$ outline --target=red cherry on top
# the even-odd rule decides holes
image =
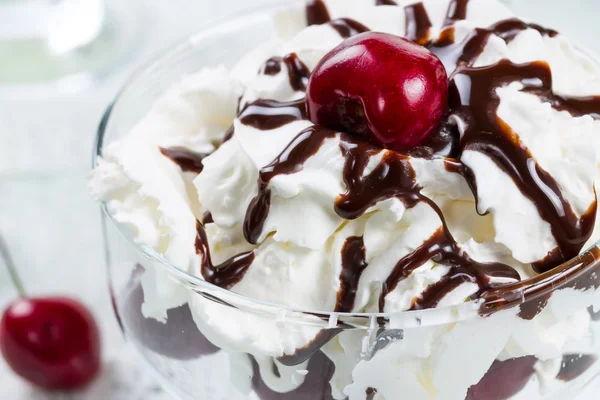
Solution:
[[[42,388],[52,390],[71,390],[80,388],[88,384],[99,372],[101,359],[99,330],[92,315],[81,303],[69,298],[55,297],[57,298],[41,298],[21,299],[14,302],[5,310],[0,323],[0,351],[13,371],[26,380]]]
[[[432,52],[404,38],[384,33],[366,32],[347,39],[325,56],[313,71],[307,89],[307,108],[312,122],[345,132],[359,134],[386,148],[404,150],[420,145],[439,124],[447,108],[448,90],[448,78],[443,64]]]

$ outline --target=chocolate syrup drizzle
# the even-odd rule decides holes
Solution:
[[[313,340],[303,347],[296,350],[295,354],[285,355],[278,357],[278,361],[287,366],[294,366],[302,363],[309,359],[336,336],[349,327],[345,324],[341,324],[336,328],[322,330],[317,334]]]
[[[286,66],[288,71],[288,76],[291,87],[296,91],[301,91],[305,92],[307,87],[310,74],[308,67],[299,59],[296,53],[292,53],[287,55],[283,57],[283,62]]]
[[[399,281],[407,277],[415,269],[432,259],[437,262],[454,266],[455,276],[470,277],[472,281],[479,283],[482,291],[491,289],[490,277],[501,277],[519,281],[519,274],[511,267],[496,263],[485,264],[474,261],[457,245],[445,224],[444,216],[435,203],[421,194],[408,156],[398,153],[389,151],[384,154],[380,163],[369,175],[364,176],[364,172],[371,157],[381,152],[380,148],[359,140],[347,134],[341,134],[340,150],[345,158],[344,173],[344,180],[347,189],[335,202],[334,209],[339,216],[348,220],[355,219],[361,216],[372,206],[381,201],[395,197],[401,200],[408,209],[421,202],[426,202],[435,210],[443,224],[443,229],[427,241],[417,250],[398,262],[392,273],[384,284],[380,302],[380,310],[384,309],[385,298],[397,285]],[[261,170],[258,194],[248,208],[244,228],[245,237],[251,243],[256,244],[263,230],[265,220],[269,213],[271,193],[267,183],[276,175],[293,173],[301,171],[306,160],[316,153],[326,139],[333,137],[335,132],[316,125],[305,130],[298,135],[273,163]],[[341,312],[351,309],[360,277],[366,266],[363,238],[349,238],[342,251],[343,270],[341,276],[342,288],[338,296],[338,301],[335,309]],[[438,301],[457,286],[456,278],[445,280],[438,288]],[[435,301],[430,299],[434,295],[429,295],[422,301],[425,303]]]
[[[195,244],[197,254],[200,255],[201,273],[205,281],[225,289],[230,289],[241,280],[254,260],[255,256],[253,251],[240,254],[233,257],[219,265],[213,265],[206,233],[203,222],[196,221],[197,234]]]
[[[407,39],[419,44],[424,45],[429,42],[432,25],[431,21],[424,5],[422,2],[404,7],[406,21],[405,25],[406,27],[406,31],[405,35]]]
[[[293,90],[305,92],[308,84],[308,80],[310,76],[310,71],[306,65],[300,60],[296,53],[290,53],[283,57],[272,57],[265,62],[261,68],[260,73],[271,76],[276,75],[280,73],[282,64],[285,64],[288,74],[289,83]]]
[[[202,221],[201,221],[204,226],[207,224],[214,223],[214,220],[211,212],[210,211],[206,211],[203,215]]]
[[[543,36],[555,37],[559,34],[557,31],[543,27],[537,24],[527,23],[516,18],[501,21],[492,26],[490,30],[503,39],[508,43],[512,41],[521,32],[528,29],[533,29],[538,31]]]
[[[457,104],[452,105],[456,113],[462,114],[467,126],[462,142],[463,150],[475,150],[488,156],[507,174],[511,177],[522,193],[535,204],[542,218],[549,223],[559,246],[557,253],[549,254],[547,259],[533,266],[537,272],[543,272],[579,254],[583,246],[591,236],[594,225],[596,212],[596,203],[579,219],[564,197],[558,184],[551,175],[542,169],[529,151],[521,144],[517,133],[497,117],[497,111],[500,101],[495,89],[516,81],[521,83],[527,88],[542,92],[549,98],[555,98],[556,102],[561,103],[552,93],[552,76],[548,64],[539,62],[517,65],[507,60],[502,60],[496,64],[480,68],[462,67],[458,69],[453,78],[453,83],[459,94]]]
[[[326,5],[323,0],[309,0],[307,3],[306,10],[307,26],[324,24],[330,21],[331,19],[329,12]]]
[[[534,158],[518,139],[518,134],[497,118],[496,112],[499,105],[496,89],[513,82],[521,82],[527,92],[537,95],[557,109],[568,111],[574,115],[600,116],[600,99],[563,99],[552,93],[552,79],[549,65],[540,62],[517,65],[507,60],[483,68],[473,68],[472,63],[483,51],[492,34],[510,42],[523,29],[537,29],[542,35],[555,36],[557,32],[511,18],[486,29],[476,29],[462,43],[455,43],[453,26],[446,28],[438,40],[426,45],[450,66],[457,66],[451,78],[451,99],[448,112],[437,133],[424,145],[410,152],[411,157],[436,157],[444,148],[446,169],[462,174],[476,194],[477,188],[473,173],[459,161],[463,150],[476,150],[487,155],[512,178],[523,194],[535,204],[542,218],[549,222],[560,248],[535,267],[538,272],[543,272],[577,255],[590,236],[594,224],[596,204],[581,218],[577,218],[570,205],[564,198],[556,181],[536,163]],[[434,308],[446,295],[464,282],[478,283],[480,289],[473,297],[479,297],[496,289],[490,278],[503,278],[518,283],[519,275],[512,267],[496,263],[479,263],[472,259],[458,245],[448,230],[442,213],[435,203],[421,194],[408,156],[387,150],[377,167],[366,177],[364,172],[370,158],[383,150],[346,134],[340,134],[340,149],[345,159],[343,178],[347,190],[335,200],[334,209],[340,217],[349,220],[358,218],[377,202],[396,197],[409,209],[422,202],[427,203],[439,216],[443,226],[418,248],[398,262],[383,285],[380,300],[380,311],[385,309],[385,297],[414,270],[430,260],[452,267],[448,275],[424,292],[412,305],[412,309]],[[302,131],[273,162],[260,171],[257,195],[249,205],[244,223],[244,235],[249,243],[258,244],[270,207],[270,181],[275,175],[296,173],[302,170],[305,161],[316,153],[326,139],[335,137],[336,133],[324,127],[315,125]],[[307,118],[304,100],[285,103],[261,99],[247,105],[238,116],[242,123],[263,130],[275,129],[293,121]],[[363,238],[349,237],[342,250],[341,286],[335,309],[338,313],[353,310],[358,282],[367,265]],[[238,255],[220,266],[212,266],[202,223],[198,223],[197,251],[203,258],[202,275],[209,281],[223,287],[230,287],[239,281],[255,257],[252,252]],[[307,7],[308,24],[330,23],[344,38],[369,29],[357,22],[346,19],[332,21],[323,1],[312,1]],[[429,35],[430,21],[422,4],[415,4],[407,12],[407,34],[419,42]],[[309,71],[291,54],[287,63],[292,87],[305,91]],[[449,7],[446,24],[466,18],[468,0],[453,0]],[[285,59],[269,59],[263,68],[264,74],[278,74]],[[462,140],[451,117],[457,117],[465,123],[466,131]],[[543,308],[547,299],[541,298],[535,308]],[[538,312],[523,309],[524,318]],[[391,5],[391,1],[377,1],[378,5]],[[302,353],[310,353],[310,345]]]
[[[342,38],[346,39],[364,32],[370,31],[370,29],[364,25],[352,19],[348,18],[342,18],[330,21],[328,24],[336,30]]]
[[[272,76],[279,74],[281,72],[281,68],[282,58],[280,57],[272,57],[265,62],[261,68],[262,69],[258,72],[265,75]]]
[[[380,312],[384,312],[385,297],[396,288],[400,281],[404,280],[416,269],[430,260],[443,265],[451,265],[452,269],[443,279],[436,284],[429,287],[412,306],[412,310],[434,307],[449,293],[465,282],[477,283],[481,289],[474,297],[478,297],[484,290],[494,289],[494,285],[490,283],[490,278],[507,278],[513,281],[520,281],[519,274],[511,267],[498,263],[480,263],[474,260],[460,248],[450,233],[440,210],[432,201],[422,197],[437,212],[443,222],[443,226],[417,249],[399,261],[394,268],[384,284],[380,299]]]
[[[466,65],[471,65],[478,56],[483,52],[488,40],[492,33],[489,29],[477,28],[470,32],[468,36],[461,42],[455,43],[455,28],[451,26],[442,31],[439,38],[434,42],[427,45],[428,49],[434,53],[444,64],[449,69],[449,73],[453,71],[459,66]]]
[[[367,388],[365,392],[366,396],[366,400],[373,400],[375,399],[375,395],[378,393],[377,389],[371,388]]]
[[[363,237],[348,237],[342,249],[342,271],[340,275],[341,288],[338,293],[337,304],[334,312],[350,312],[353,310],[360,277],[368,265],[366,261],[366,252]]]
[[[211,154],[195,153],[186,148],[182,147],[163,148],[159,146],[159,150],[163,155],[171,160],[175,163],[185,172],[193,172],[198,174],[202,172],[203,168],[202,160]]]
[[[244,235],[247,241],[252,244],[257,244],[269,212],[271,192],[268,186],[271,179],[276,175],[297,173],[303,169],[304,162],[318,151],[322,143],[326,137],[333,137],[335,132],[327,128],[316,125],[304,130],[297,135],[280,155],[271,163],[261,169],[258,182],[258,195],[253,199],[248,208],[244,223]]]
[[[466,39],[459,43],[455,43],[455,28],[451,26],[446,27],[441,33],[439,38],[435,42],[425,45],[448,66],[469,66],[482,54],[489,39],[492,35],[496,35],[505,40],[507,43],[513,40],[521,32],[528,29],[535,29],[543,35],[554,37],[559,34],[556,31],[542,27],[536,24],[529,24],[517,19],[509,19],[498,22],[487,29],[483,28],[477,28],[470,32]]]
[[[307,114],[305,100],[303,99],[287,102],[280,102],[273,100],[260,99],[246,105],[238,116],[241,123],[260,130],[270,130],[279,128],[289,123],[294,121],[307,119]]]
[[[535,94],[558,110],[566,110],[575,116],[590,115],[600,119],[600,98],[564,99],[552,94],[552,79],[549,66],[543,63],[516,65],[506,60],[487,67],[473,68],[472,63],[483,51],[492,33],[510,42],[522,30],[535,29],[544,35],[555,36],[557,32],[517,20],[503,21],[487,29],[477,29],[460,43],[455,43],[453,27],[447,27],[437,41],[428,43],[430,23],[424,7],[416,3],[407,13],[407,36],[419,43],[425,44],[448,65],[457,69],[451,78],[451,100],[448,112],[438,131],[422,146],[410,152],[409,156],[430,158],[444,154],[446,170],[463,175],[476,195],[477,188],[473,173],[459,161],[462,150],[477,150],[487,155],[512,178],[523,194],[535,204],[544,220],[548,221],[559,245],[558,250],[534,268],[540,273],[577,255],[591,234],[596,210],[595,202],[582,218],[578,218],[562,195],[555,180],[535,162],[534,158],[518,140],[517,134],[497,118],[498,98],[495,89],[512,82],[522,82],[527,92]],[[378,166],[366,177],[364,172],[370,158],[383,150],[343,133],[339,147],[345,159],[343,177],[347,190],[334,203],[335,212],[344,219],[356,219],[378,201],[398,197],[408,209],[424,201],[438,214],[443,226],[418,248],[399,261],[383,284],[379,302],[380,311],[384,311],[386,296],[414,270],[429,261],[451,266],[450,272],[439,282],[429,287],[412,305],[413,310],[436,307],[444,297],[464,282],[477,283],[480,289],[472,298],[486,298],[482,315],[498,311],[515,303],[514,299],[502,296],[514,294],[523,286],[515,269],[502,264],[476,262],[458,246],[447,226],[442,212],[434,202],[422,195],[407,155],[387,151]],[[276,175],[300,172],[306,160],[316,153],[326,139],[335,137],[336,133],[321,126],[313,126],[301,132],[274,161],[260,171],[257,195],[249,205],[244,223],[244,234],[248,242],[257,244],[269,212],[271,196],[269,182]],[[201,272],[206,281],[228,289],[240,281],[254,260],[254,252],[242,253],[217,266],[213,265],[203,223],[197,222],[196,252],[201,256]],[[275,129],[291,122],[307,118],[304,99],[287,103],[261,99],[247,105],[238,116],[242,123],[263,130]],[[358,284],[367,264],[363,237],[348,237],[342,249],[341,285],[335,308],[336,313],[353,311]],[[332,21],[322,0],[312,0],[307,7],[308,25],[330,23],[344,38],[369,29],[354,21],[345,19]],[[308,359],[342,330],[338,328],[321,331],[314,340],[295,353],[278,359],[285,365],[296,365]],[[568,380],[587,369],[596,359],[589,356],[567,356],[558,378]],[[534,295],[540,289],[538,300],[521,305],[521,318],[531,319],[541,311],[550,295],[544,292],[548,285],[530,285]],[[290,84],[295,90],[305,91],[309,73],[292,56],[287,62]],[[444,24],[449,25],[466,18],[468,0],[452,0]],[[591,286],[600,288],[600,275],[596,269],[569,282],[576,289],[583,290]],[[267,61],[262,70],[265,75],[280,74],[283,59],[274,58]],[[600,251],[583,255],[581,270],[600,260]],[[461,142],[457,127],[450,120],[454,115],[466,123],[466,132]],[[564,277],[558,272],[554,276],[540,275],[540,282],[550,279],[559,287]],[[493,284],[490,278],[512,279],[512,284]],[[365,391],[367,400],[374,398],[378,390],[370,388]],[[397,5],[393,0],[377,0],[377,5]],[[550,198],[560,199],[556,205]]]
[[[458,21],[465,20],[467,17],[468,4],[469,0],[452,0],[449,5],[448,10],[444,24],[444,26],[451,25]]]
[[[465,150],[477,150],[491,157],[515,182],[520,189],[538,208],[543,219],[549,222],[560,248],[535,267],[537,271],[542,272],[577,255],[591,234],[595,216],[595,203],[581,219],[577,218],[554,179],[537,164],[528,150],[523,148],[516,134],[495,117],[499,102],[495,89],[516,81],[523,82],[526,91],[534,92],[558,109],[565,109],[576,115],[596,113],[600,116],[599,99],[565,100],[553,94],[550,69],[546,63],[533,63],[520,66],[505,60],[489,67],[471,68],[472,63],[483,51],[492,33],[510,42],[521,30],[534,29],[545,35],[554,36],[557,32],[513,19],[496,24],[488,29],[477,29],[461,43],[455,43],[453,27],[447,28],[437,41],[428,45],[437,55],[455,58],[447,64],[456,66],[457,70],[451,78],[452,99],[446,119],[425,146],[412,151],[410,156],[432,157],[444,147],[450,159],[446,163],[447,170],[463,174],[476,194],[477,188],[473,173],[459,161],[461,152]],[[356,219],[376,203],[392,197],[399,198],[408,208],[425,201],[438,213],[444,227],[419,248],[399,262],[384,284],[380,302],[382,312],[386,295],[414,270],[429,260],[452,266],[451,274],[422,294],[413,305],[413,309],[433,307],[448,293],[465,281],[477,282],[481,289],[477,295],[492,289],[489,278],[500,277],[518,281],[519,277],[515,270],[505,265],[477,263],[461,250],[447,229],[442,213],[433,202],[421,195],[408,156],[388,151],[373,172],[364,178],[363,173],[370,158],[382,150],[342,133],[340,148],[345,158],[344,179],[347,191],[336,200],[334,207],[337,214],[344,219]],[[248,208],[244,228],[246,239],[251,243],[257,244],[270,208],[269,180],[275,175],[299,172],[305,161],[317,152],[324,140],[333,136],[333,132],[322,127],[314,126],[300,133],[276,160],[260,172],[259,193]],[[356,287],[366,264],[361,249],[359,238],[350,238],[342,252],[343,263],[342,284],[336,307],[337,311],[352,309]],[[467,1],[452,1],[449,8],[447,22],[466,18]],[[277,112],[262,110],[259,114],[248,112],[242,114],[243,122],[259,127],[253,120],[268,120],[272,112],[276,115],[275,120],[282,118]],[[450,122],[450,116],[457,116],[467,125],[462,144],[455,124]],[[417,4],[406,15],[427,12]],[[274,110],[281,109],[280,105],[275,104]],[[560,199],[559,204],[554,204],[553,199]],[[284,118],[292,119],[284,112]]]

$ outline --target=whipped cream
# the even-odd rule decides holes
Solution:
[[[510,11],[497,1],[426,0],[421,3],[366,0],[329,0],[306,7],[293,7],[274,15],[278,36],[261,45],[232,68],[203,69],[171,88],[128,135],[108,146],[92,174],[89,187],[94,198],[105,203],[114,220],[130,228],[137,243],[152,248],[182,270],[249,298],[307,311],[388,313],[455,306],[478,298],[486,291],[532,278],[573,257],[592,244],[596,215],[596,181],[600,138],[599,106],[600,66],[558,33],[514,18]],[[524,382],[519,397],[538,398],[561,382],[563,356],[577,352],[590,355],[595,347],[593,325],[587,306],[600,305],[593,285],[559,290],[535,310],[511,309],[457,323],[403,330],[402,335],[366,357],[364,341],[379,341],[375,334],[349,330],[326,340],[305,358],[297,355],[321,340],[323,325],[319,317],[304,315],[303,324],[279,323],[268,316],[227,307],[181,288],[163,269],[148,269],[144,278],[144,315],[164,321],[167,310],[188,302],[200,331],[214,344],[234,354],[251,353],[267,386],[277,393],[291,392],[302,385],[310,356],[320,350],[336,365],[330,384],[334,399],[363,400],[370,389],[373,399],[393,399],[397,392],[412,400],[429,399],[462,400],[492,366],[512,359],[525,360],[541,384]],[[443,62],[457,96],[438,132],[420,148],[406,154],[385,150],[316,125],[306,118],[304,94],[310,73],[321,59],[348,36],[370,29],[407,37],[429,47]],[[272,361],[278,363],[279,377],[269,372]]]

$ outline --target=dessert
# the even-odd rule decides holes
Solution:
[[[432,0],[400,5],[393,1],[329,0],[291,8],[274,16],[279,35],[260,45],[230,70],[222,67],[201,70],[169,90],[129,134],[106,147],[89,183],[94,197],[105,202],[112,219],[131,228],[138,243],[152,248],[175,266],[211,284],[252,299],[306,312],[300,323],[282,324],[188,289],[170,279],[165,268],[149,268],[140,280],[144,291],[143,316],[169,323],[168,311],[187,305],[200,333],[249,372],[244,394],[260,398],[396,399],[399,392],[409,400],[542,399],[568,389],[571,382],[591,376],[596,370],[595,315],[600,304],[596,241],[598,146],[600,107],[600,67],[558,32],[518,19],[498,1]],[[369,313],[373,327],[365,331],[335,320],[336,313]],[[435,313],[405,313],[433,308],[440,321],[424,320]],[[329,330],[320,317],[311,312],[330,312]],[[524,292],[537,294],[523,303]]]

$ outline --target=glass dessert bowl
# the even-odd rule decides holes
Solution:
[[[522,31],[551,42],[556,32],[514,21],[501,6],[492,18],[482,14],[480,24],[490,28],[460,39],[461,30],[446,30],[450,22],[460,21],[460,7],[467,1],[434,0],[405,9],[382,1],[379,10],[359,9],[339,20],[335,4],[315,2],[306,11],[303,3],[278,3],[203,31],[144,68],[121,92],[99,128],[91,187],[95,197],[103,200],[103,224],[112,298],[117,316],[128,340],[170,392],[183,399],[368,399],[453,400],[570,399],[600,372],[598,343],[600,299],[600,254],[583,210],[573,227],[588,231],[585,242],[553,232],[559,251],[526,261],[528,247],[538,247],[538,236],[530,236],[530,244],[521,244],[536,222],[521,214],[523,231],[514,230],[514,241],[498,239],[486,254],[477,247],[504,228],[487,215],[463,230],[455,227],[473,216],[459,212],[463,206],[444,203],[437,194],[421,198],[421,189],[431,186],[420,172],[415,175],[420,184],[408,190],[439,219],[410,214],[421,207],[402,201],[402,233],[387,230],[390,210],[367,209],[370,220],[357,227],[350,216],[331,228],[329,215],[314,207],[299,213],[307,224],[331,229],[333,248],[341,248],[340,271],[329,272],[312,252],[321,245],[313,231],[299,251],[294,234],[303,237],[302,219],[294,219],[288,227],[280,225],[274,238],[262,228],[270,223],[264,219],[257,235],[246,234],[249,243],[237,243],[241,234],[225,213],[237,208],[251,208],[247,198],[243,186],[235,186],[232,193],[222,192],[231,177],[244,176],[244,171],[227,167],[247,162],[235,153],[210,162],[233,136],[244,136],[242,119],[254,127],[268,125],[266,132],[305,122],[298,116],[309,74],[337,40],[357,34],[378,18],[407,18],[406,35],[432,49],[450,72],[449,64],[463,63],[461,73],[475,83],[478,71],[497,73],[509,69],[505,87],[538,95],[562,110],[542,110],[589,125],[596,122],[574,109],[592,109],[594,99],[585,95],[578,102],[553,94],[548,64],[490,60],[478,67],[471,65],[489,50],[483,46],[497,40],[519,43]],[[448,180],[451,186],[466,186],[468,158],[459,159],[452,132],[409,156],[410,168],[417,170],[418,160],[439,161],[438,168],[462,181]],[[276,35],[295,38],[298,15],[333,28],[303,39],[312,43],[317,36],[324,42],[302,48],[295,57],[274,58],[273,50],[258,46]],[[368,271],[376,262],[374,237],[368,226],[396,240],[407,240],[405,233],[424,241],[406,249],[381,279]],[[237,92],[223,71],[235,65],[236,80],[248,83],[254,75],[284,78],[254,86],[255,92]],[[319,147],[336,139],[334,148],[366,148],[365,153],[380,154],[370,145],[328,132]],[[408,230],[406,215],[425,227],[432,218],[437,222],[431,231]],[[305,125],[277,135],[294,138],[300,132],[312,137],[318,130]],[[388,150],[378,161],[390,171],[397,167],[387,159],[407,161]],[[245,148],[269,146],[278,139],[271,134],[265,141],[251,137]],[[438,40],[432,40],[437,6],[444,8]],[[187,123],[194,125],[194,131],[155,142],[161,131],[191,131]],[[486,187],[477,175],[478,163],[471,159],[481,205]],[[410,270],[406,264],[424,249],[430,258]],[[252,162],[277,169],[272,157],[258,154]],[[215,174],[225,182],[196,183],[198,176]],[[233,101],[236,105],[233,118],[223,118],[223,107]],[[214,199],[195,195],[202,186],[214,189]],[[250,266],[258,259],[268,267],[256,276]],[[510,273],[499,265],[511,248]],[[289,156],[298,153],[287,142],[277,144]],[[129,165],[114,164],[120,153],[132,159]],[[269,240],[284,250],[259,250]],[[546,185],[560,200],[564,202],[561,189]],[[539,207],[540,220],[551,220],[546,209]],[[446,176],[435,172],[432,181],[446,182]],[[462,143],[474,138],[464,132],[457,136]],[[407,275],[388,284],[395,271]],[[271,211],[282,206],[272,194]],[[295,263],[312,273],[299,276]],[[500,96],[497,113],[507,116]],[[482,278],[474,272],[478,267],[490,274]],[[274,272],[277,267],[286,268],[282,278]],[[239,65],[240,58],[254,49],[253,54]],[[123,176],[134,168],[136,179]],[[476,209],[475,199],[469,199],[468,206]],[[255,186],[258,175],[247,178]],[[394,249],[395,243],[377,239]],[[287,100],[266,97],[273,93]],[[235,116],[235,130],[228,129]],[[311,200],[323,193],[311,192]],[[274,13],[283,23],[273,22]],[[263,184],[281,184],[261,179]]]

